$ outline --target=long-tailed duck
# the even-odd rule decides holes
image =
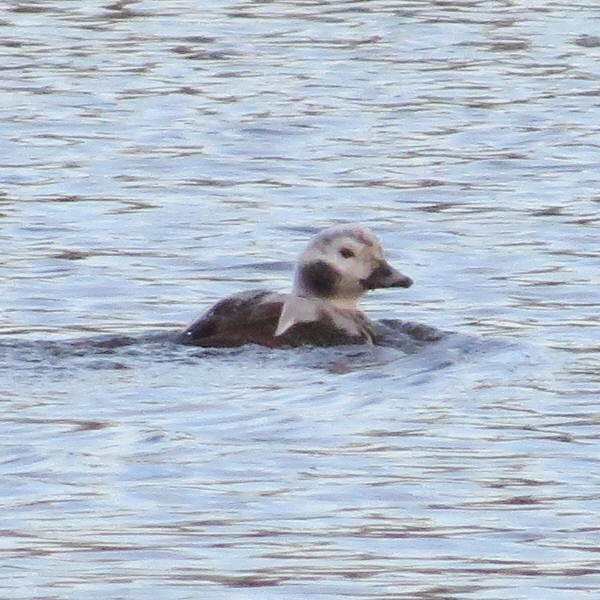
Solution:
[[[413,281],[386,263],[380,242],[374,234],[364,226],[349,224],[327,228],[314,237],[299,258],[291,293],[285,294],[261,290],[241,292],[218,302],[183,332],[178,339],[181,343],[209,347],[234,347],[249,343],[259,344],[269,347],[294,347],[303,345],[328,346],[347,344],[372,344],[375,339],[374,325],[358,307],[359,298],[369,289],[395,287],[410,287]]]

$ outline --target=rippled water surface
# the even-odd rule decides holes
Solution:
[[[596,1],[272,1],[163,0],[100,2],[7,0],[0,6],[0,396],[2,400],[0,451],[0,596],[13,599],[267,599],[592,599],[600,593],[600,409],[600,227],[600,7]],[[171,337],[215,300],[246,288],[289,288],[294,261],[313,231],[344,221],[362,221],[379,234],[391,262],[416,280],[412,289],[374,291],[364,303],[372,318],[408,319],[450,332],[441,341],[416,346],[214,350],[177,346]]]

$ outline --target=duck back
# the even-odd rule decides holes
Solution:
[[[371,330],[368,320],[360,312],[352,317],[357,320],[356,334],[340,327],[330,310],[322,310],[316,305],[318,318],[308,321],[295,323],[282,334],[275,335],[284,304],[289,295],[270,292],[265,290],[255,290],[236,294],[218,302],[192,324],[178,337],[177,341],[189,345],[208,347],[235,347],[250,343],[257,344],[273,348],[288,347],[296,347],[305,345],[320,346],[331,346],[349,344],[362,344],[371,342]],[[348,315],[344,315],[344,319],[349,319]]]

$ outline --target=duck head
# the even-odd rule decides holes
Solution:
[[[357,310],[359,298],[367,291],[378,288],[399,287],[410,287],[413,283],[411,279],[392,267],[386,260],[379,239],[367,228],[357,224],[350,224],[331,227],[322,231],[311,240],[299,259],[295,274],[292,295],[307,298],[316,298],[328,300],[338,308]]]

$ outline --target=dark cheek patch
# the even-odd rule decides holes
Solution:
[[[335,269],[323,261],[315,261],[302,266],[301,271],[301,276],[305,287],[316,295],[323,297],[328,297],[332,296],[339,276]]]

